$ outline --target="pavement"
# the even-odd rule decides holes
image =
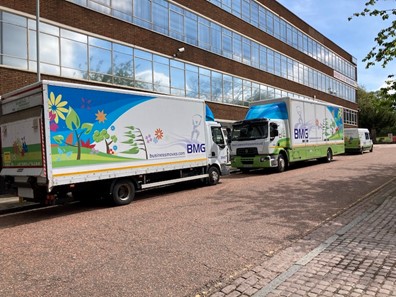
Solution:
[[[396,177],[387,183],[360,199],[354,206],[330,220],[306,236],[285,249],[277,252],[260,265],[247,269],[243,275],[235,278],[230,277],[230,282],[216,284],[217,288],[196,296],[227,297],[242,297],[251,296],[256,297],[291,296],[295,297],[304,296],[324,296],[379,297],[396,296]],[[327,238],[323,241],[323,234],[328,234]]]
[[[396,296],[396,177],[360,199],[355,205],[330,219],[302,238],[297,240],[289,246],[268,256],[267,260],[254,267],[247,267],[243,274],[230,276],[229,280],[215,285],[196,296],[225,297],[304,296],[329,296],[374,297]],[[0,195],[0,215],[7,212],[20,210],[33,206],[30,202],[20,201],[18,197],[10,195]]]

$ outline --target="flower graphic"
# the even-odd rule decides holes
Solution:
[[[159,140],[161,140],[163,138],[164,134],[162,130],[158,128],[158,129],[155,130],[155,137]]]
[[[147,143],[150,143],[152,140],[153,142],[151,134],[147,135],[145,138]]]
[[[56,132],[57,131],[59,126],[55,122],[51,122],[50,125],[50,131]]]
[[[108,114],[104,113],[104,110],[100,111],[98,109],[98,112],[94,115],[96,116],[96,120],[100,123],[103,123],[107,120],[106,115]]]
[[[81,98],[82,104],[81,102],[81,107],[82,109],[86,108],[86,109],[90,110],[91,106],[90,105],[92,101],[92,100],[84,98]]]
[[[55,95],[52,91],[50,94],[50,98],[48,101],[49,109],[51,114],[55,115],[54,121],[57,123],[59,122],[59,118],[65,120],[65,115],[63,114],[69,112],[67,111],[69,110],[64,107],[69,103],[66,101],[62,101],[62,96],[60,93],[55,99]]]

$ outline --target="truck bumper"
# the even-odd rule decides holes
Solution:
[[[232,167],[240,169],[252,169],[269,168],[276,167],[278,166],[277,157],[276,155],[266,155],[264,156],[260,155],[262,156],[246,157],[236,156],[232,159],[231,164]]]

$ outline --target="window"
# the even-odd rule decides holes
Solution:
[[[199,96],[201,99],[210,100],[211,96],[211,90],[210,75],[210,71],[206,69],[200,68],[199,69]]]
[[[95,38],[89,37],[89,70],[91,73],[90,77],[94,80],[99,81],[104,81],[108,82],[108,76],[106,79],[105,75],[111,75],[112,73],[111,47],[111,43],[107,41]]]
[[[222,44],[223,54],[225,57],[232,58],[232,35],[231,31],[224,29],[222,31]]]
[[[169,88],[170,86],[170,72],[169,59],[157,55],[153,55],[153,63],[154,89],[155,91],[164,93],[169,94],[170,92]]]
[[[222,44],[222,39],[221,28],[220,26],[213,23],[211,25],[211,50],[216,53],[221,54]]]
[[[188,13],[184,19],[185,20],[186,38],[186,42],[193,45],[198,45],[198,25],[197,18],[194,14],[190,13]]]
[[[170,35],[175,38],[179,40],[183,40],[184,32],[184,17],[182,13],[178,10],[176,6],[172,5],[171,4],[170,19]]]
[[[152,5],[153,9],[153,26],[154,30],[160,33],[167,34],[169,34],[169,27],[169,17],[168,4],[162,0],[159,4],[158,2],[160,1],[154,1]]]
[[[132,20],[132,4],[133,0],[119,0],[117,1],[113,1],[112,4],[112,13],[115,17],[131,22]]]
[[[232,89],[233,84],[232,77],[228,75],[223,75],[223,94],[224,98],[223,102],[228,103],[232,103],[233,99],[233,87]]]
[[[113,44],[113,54],[112,52],[113,58],[112,57],[113,64],[113,68],[114,82],[115,84],[131,86],[134,79],[133,49],[132,48],[125,46],[117,44]]]
[[[198,26],[199,42],[199,46],[205,49],[210,49],[210,35],[209,22],[206,20],[202,18],[199,18],[198,21]]]
[[[26,19],[20,18],[13,21],[16,23],[21,21],[25,23],[24,27],[4,22],[9,18],[4,18],[4,16],[8,15],[7,13],[3,13],[3,23],[2,27],[3,31],[1,36],[2,38],[1,45],[2,43],[3,64],[22,68],[27,70],[27,28]]]
[[[222,74],[214,71],[212,71],[212,75],[211,94],[211,100],[221,102],[222,100],[223,94],[222,96],[223,88]]]
[[[251,63],[251,47],[250,40],[246,38],[243,38],[243,62],[246,64],[250,65]]]
[[[135,76],[135,86],[142,89],[152,90],[153,88],[153,75],[152,58],[152,54],[140,50],[136,50],[134,51],[135,57],[134,56]]]
[[[242,0],[242,19],[250,23],[251,19],[250,12],[250,5],[251,1],[249,0]]]
[[[213,127],[211,128],[212,134],[212,138],[214,143],[218,145],[224,145],[225,141],[224,142],[224,137],[222,132],[221,127]]]
[[[134,21],[139,25],[146,28],[151,28],[151,1],[143,0],[133,0],[133,5]]]
[[[184,66],[184,64],[180,62],[174,60],[170,60],[170,70],[171,78],[170,76],[171,86],[171,94],[176,95],[185,96],[185,91],[184,93],[185,87]]]
[[[198,68],[199,67],[186,64],[185,68],[186,72],[185,76],[186,86],[186,95],[187,97],[198,98],[199,94],[199,91],[198,89],[199,83]]]
[[[87,36],[67,30],[61,30],[61,59],[62,75],[70,76],[74,78],[87,78],[88,68],[88,53]]]
[[[237,16],[240,17],[241,17],[241,0],[232,0],[232,13]]]
[[[238,34],[234,33],[232,34],[233,38],[233,59],[240,62],[242,61],[242,37]]]

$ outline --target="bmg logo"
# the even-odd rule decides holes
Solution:
[[[306,128],[304,129],[294,129],[294,139],[308,139],[309,137],[308,129]]]
[[[202,153],[206,152],[205,144],[187,144],[187,153],[189,154],[198,153]]]

